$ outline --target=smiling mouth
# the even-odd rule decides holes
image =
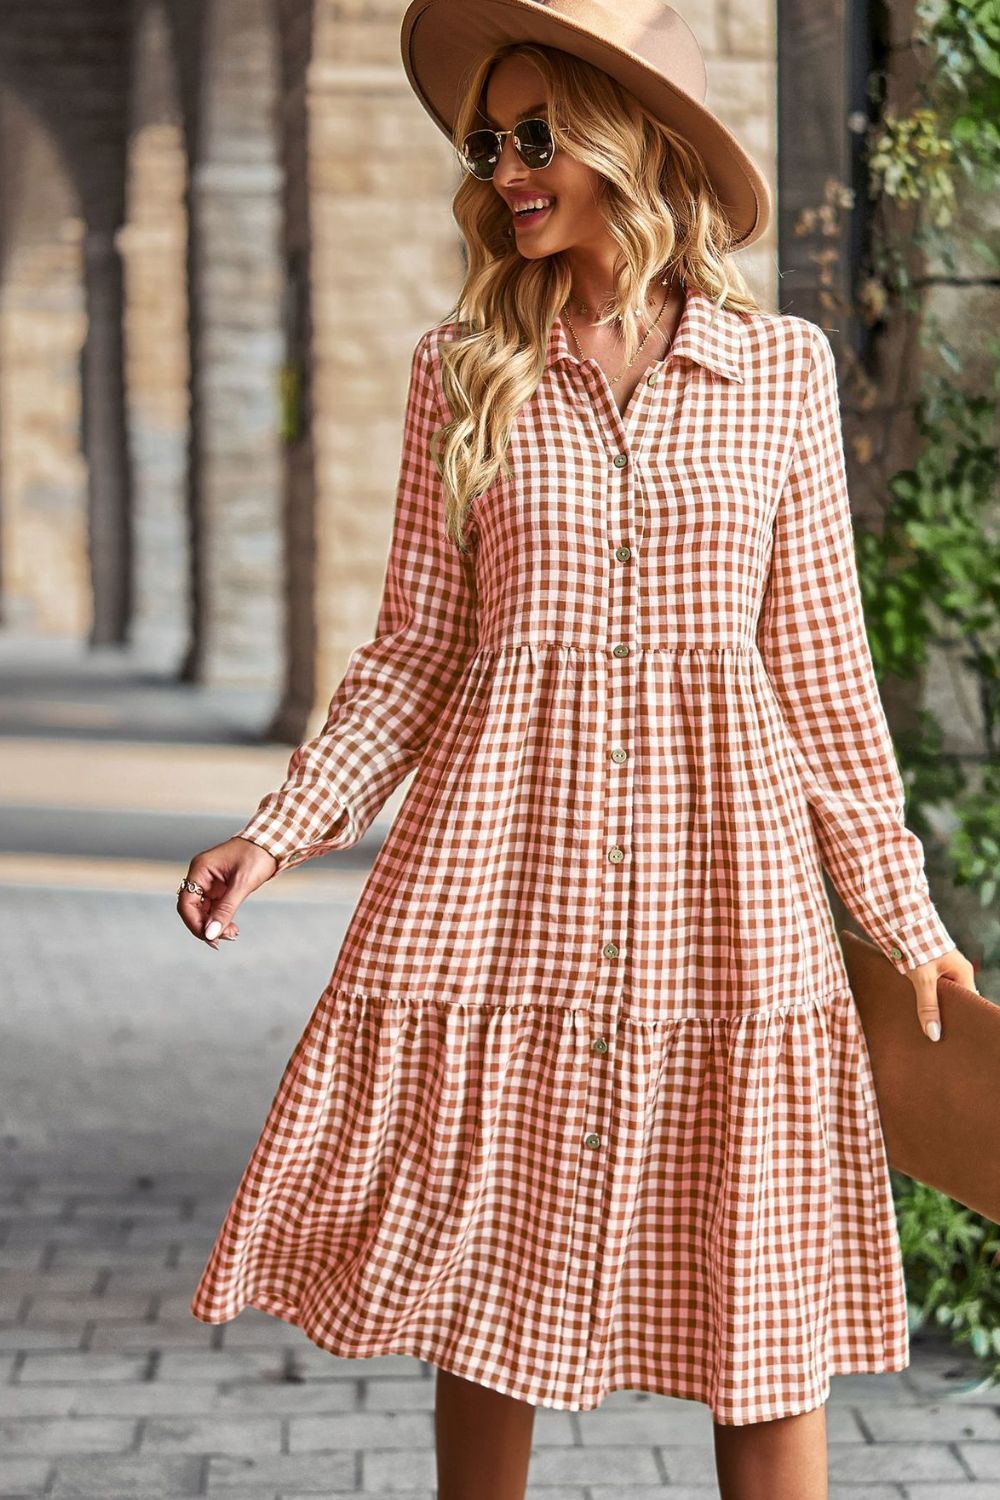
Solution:
[[[553,200],[542,208],[525,211],[512,210],[512,215],[515,223],[529,224],[539,220],[553,208],[556,200]]]

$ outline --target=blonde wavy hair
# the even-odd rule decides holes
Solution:
[[[612,307],[599,323],[623,317],[626,363],[635,357],[640,339],[628,310],[646,304],[652,282],[671,269],[730,309],[754,311],[761,306],[732,260],[732,233],[697,151],[604,71],[557,48],[527,43],[508,43],[491,50],[470,72],[452,132],[456,150],[468,132],[482,126],[486,90],[492,68],[503,58],[516,54],[530,59],[546,82],[549,119],[556,147],[593,168],[602,178],[600,203],[609,234],[618,246]],[[544,369],[550,331],[571,290],[571,270],[561,251],[534,261],[522,257],[512,241],[508,208],[492,184],[463,171],[452,209],[465,243],[466,272],[459,296],[444,322],[458,321],[466,331],[441,342],[442,386],[453,419],[435,433],[435,458],[444,483],[446,533],[465,552],[463,530],[469,504],[488,489],[501,470],[510,477],[507,449],[516,414],[537,388]]]

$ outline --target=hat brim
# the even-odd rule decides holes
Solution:
[[[733,248],[744,248],[763,235],[771,216],[771,189],[762,171],[723,122],[697,99],[666,78],[639,55],[601,37],[557,12],[544,10],[532,0],[410,0],[401,25],[401,55],[406,76],[418,99],[441,131],[451,139],[460,85],[479,60],[497,45],[525,40],[560,48],[602,69],[628,89],[653,115],[683,136],[698,152],[733,231]]]

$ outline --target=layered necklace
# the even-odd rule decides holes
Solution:
[[[628,371],[634,365],[653,332],[657,329],[665,308],[669,292],[665,292],[658,312],[639,345],[633,358],[614,377],[608,377],[611,384],[616,384]],[[568,305],[564,310],[567,324],[574,343],[582,361],[586,357],[580,345],[573,323],[569,316]],[[577,300],[575,304],[576,309],[582,316],[589,316],[591,311],[585,304]],[[644,317],[644,309],[636,308],[635,314],[638,319]],[[668,277],[661,277],[661,285],[667,286]]]

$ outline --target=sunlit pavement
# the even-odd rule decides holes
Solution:
[[[298,1328],[250,1309],[228,1324],[209,1327],[189,1314],[190,1296],[289,1055],[323,988],[388,815],[357,848],[287,872],[255,893],[240,911],[240,938],[215,952],[191,937],[175,915],[175,888],[193,852],[232,834],[284,770],[291,747],[254,745],[251,728],[265,716],[260,703],[134,681],[114,666],[82,682],[55,651],[22,659],[1,649],[0,929],[3,1035],[0,1063],[0,1494],[7,1497],[277,1497],[434,1495],[432,1368],[408,1355],[344,1361],[319,1350]],[[941,1340],[913,1336],[911,1368],[897,1374],[834,1377],[827,1412],[832,1500],[1000,1500],[1000,1391],[974,1388],[980,1365]],[[716,1496],[709,1411],[698,1403],[622,1390],[586,1414],[537,1409],[529,1498],[592,1500]]]

